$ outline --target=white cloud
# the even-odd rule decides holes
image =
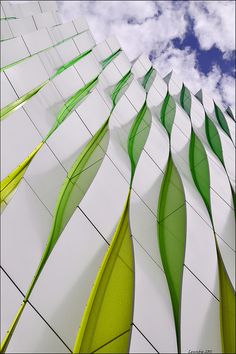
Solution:
[[[235,49],[235,1],[190,1],[188,11],[194,21],[194,28],[195,34],[198,38],[201,48],[207,50],[211,48],[214,44],[218,48],[223,52],[231,51]]]
[[[183,39],[188,29],[190,15],[194,20],[194,31],[203,49],[209,49],[214,45],[224,52],[224,59],[229,59],[234,48],[234,1],[210,1],[198,2],[176,1],[171,2],[166,1],[59,1],[60,10],[67,21],[78,16],[85,16],[96,41],[101,43],[107,36],[115,34],[127,56],[132,60],[142,53],[149,54],[153,49],[157,57],[155,65],[162,76],[174,69],[193,93],[197,92],[200,88],[204,88],[210,96],[220,103],[226,102],[234,106],[234,79],[229,76],[222,74],[220,68],[215,65],[208,75],[201,73],[197,65],[196,52],[189,48],[182,50],[175,48],[171,41],[175,38]],[[129,25],[128,20],[134,22]]]

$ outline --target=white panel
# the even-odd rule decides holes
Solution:
[[[2,179],[15,169],[18,165],[22,163],[25,158],[32,152],[41,141],[41,137],[27,115],[22,108],[20,108],[14,112],[6,119],[1,123],[1,148],[2,146],[1,155],[1,177]]]
[[[99,80],[103,88],[104,89],[110,86],[112,86],[118,83],[122,78],[122,76],[117,68],[114,64],[113,62],[110,62],[101,73],[99,77]]]
[[[9,39],[13,37],[13,35],[11,31],[10,27],[7,20],[2,20],[0,24],[1,24],[1,40],[5,40]]]
[[[140,60],[140,58],[138,58],[134,63],[131,70],[134,75],[136,79],[144,77],[144,75],[145,75],[147,71],[143,65]]]
[[[168,159],[169,153],[169,139],[166,131],[160,122],[154,117],[152,117],[152,124],[144,149],[163,172],[165,171]]]
[[[0,270],[1,278],[1,317],[0,315],[1,321],[1,340],[3,340],[6,334],[6,333],[10,326],[22,302],[23,298],[21,294],[18,290],[2,270]]]
[[[19,60],[20,60],[29,56],[29,53],[21,37],[17,37],[19,38],[15,38],[5,41],[4,40],[1,44],[1,67],[14,63]]]
[[[211,189],[213,189],[227,204],[233,208],[232,192],[231,190],[229,181],[226,173],[224,168],[216,156],[212,153],[211,154],[211,155],[207,152],[208,157],[208,161],[210,178],[210,183]],[[202,178],[204,181],[205,177],[202,173]],[[233,159],[232,157],[231,163],[233,163]]]
[[[156,71],[156,75],[154,81],[153,80],[153,85],[156,89],[162,96],[164,98],[165,98],[167,91],[167,85],[158,72],[159,71]]]
[[[112,53],[112,52],[105,40],[104,42],[100,43],[93,48],[93,53],[96,58],[99,62],[105,59],[111,55]]]
[[[85,31],[87,32],[84,32],[79,35],[74,37],[73,39],[79,51],[82,53],[88,50],[93,48],[96,44],[94,39],[90,31]]]
[[[108,36],[110,37],[106,38],[106,41],[112,52],[116,52],[117,50],[121,48],[120,44],[115,36]]]
[[[77,33],[80,33],[89,29],[88,24],[85,18],[81,16],[82,17],[78,17],[74,20],[73,21],[75,27],[77,31]]]
[[[23,38],[31,54],[31,55],[36,53],[53,45],[53,44],[49,35],[46,29],[43,29],[30,33],[24,35]]]
[[[218,235],[234,250],[235,250],[235,217],[234,210],[227,204],[212,190],[211,191],[211,200],[212,214],[215,230]]]
[[[164,101],[164,97],[158,92],[153,84],[152,84],[148,92],[147,97],[147,104],[149,108],[154,107],[159,105]]]
[[[123,95],[115,107],[113,111],[113,114],[117,120],[123,126],[126,131],[130,131],[129,130],[133,121],[137,114],[137,112],[133,106],[125,95]]]
[[[157,214],[158,198],[159,196],[162,180],[164,176],[162,171],[158,167],[148,155],[145,151],[143,151],[138,162],[138,163],[133,181],[132,187],[134,190],[151,210],[155,216]],[[144,174],[144,171],[148,172]]]
[[[123,77],[126,73],[127,74],[131,67],[131,65],[127,57],[124,53],[125,52],[120,52],[113,60],[113,62],[116,66]]]
[[[230,133],[230,135],[232,139],[234,145],[235,145],[235,141],[236,139],[235,134],[236,136],[235,131],[236,128],[234,120],[225,113],[224,112],[224,116],[228,126]]]
[[[168,288],[166,278],[164,273],[157,265],[145,252],[133,238],[135,261],[135,293],[134,297],[135,301],[134,308],[134,315],[133,322],[150,341],[157,350],[161,353],[176,353],[177,349],[175,328],[172,307]]]
[[[125,93],[126,96],[129,100],[136,110],[138,112],[140,111],[145,101],[146,96],[146,92],[145,91],[139,83],[138,83],[136,79],[133,79]]]
[[[216,235],[217,241],[222,259],[227,273],[234,289],[235,291],[235,253],[220,237]]]
[[[108,241],[110,241],[125,205],[126,199],[128,195],[129,185],[114,166],[106,155],[94,180],[83,199],[80,205],[81,208],[102,234]],[[95,199],[97,204],[97,208],[94,208],[94,203]]]
[[[110,136],[109,142],[106,153],[117,167],[128,183],[130,182],[131,174],[131,170],[130,159],[128,155],[127,146],[128,137],[129,131],[125,131],[118,121],[116,120],[114,115],[112,115],[109,121],[109,138]]]
[[[47,72],[48,77],[50,77],[55,74],[56,70],[58,69],[64,64],[55,47],[53,47],[39,53],[38,56],[44,67]]]
[[[72,112],[68,117],[57,129],[51,136],[47,141],[47,143],[53,152],[57,157],[63,166],[68,172],[75,160],[79,155],[85,145],[91,137],[91,136],[83,123],[76,113],[77,112]]]
[[[102,125],[107,119],[109,117],[110,111],[106,104],[101,97],[96,89],[95,88],[79,106],[76,110],[82,120],[92,134],[95,134]]]
[[[3,268],[7,271],[10,276],[25,294],[32,280],[37,267],[40,261],[47,240],[51,225],[51,216],[48,211],[40,201],[32,190],[23,179],[18,188],[13,198],[5,210],[1,217],[1,259]]]
[[[8,346],[6,353],[47,353],[71,353],[68,349],[52,330],[47,325],[39,316],[32,307],[28,304],[27,304],[16,327],[14,331],[14,334]]]
[[[37,14],[33,16],[36,24],[37,28],[40,29],[47,27],[52,27],[58,24],[58,22],[56,16],[51,12],[47,12],[43,13]]]
[[[60,74],[55,77],[52,81],[59,92],[64,99],[66,100],[84,86],[84,84],[74,66],[71,66]]]
[[[185,258],[185,263],[188,267],[215,296],[219,299],[219,286],[218,263],[217,256],[215,239],[213,230],[209,227],[206,223],[193,209],[189,204],[186,204],[186,210],[187,226],[186,235]]]
[[[46,206],[50,210],[51,214],[55,208],[59,192],[66,176],[66,172],[59,162],[55,157],[51,151],[45,143],[35,156],[31,162],[26,172],[24,177],[31,187]],[[44,182],[47,181],[47,183]]]
[[[69,38],[73,36],[77,33],[74,26],[72,22],[68,22],[61,25],[57,26],[56,26],[50,29],[50,34],[52,38],[54,44],[55,44],[67,38]]]
[[[146,70],[146,72],[151,68],[152,64],[147,55],[146,54],[142,54],[142,56],[141,54],[139,58],[140,60],[140,61]]]
[[[77,208],[69,222],[61,235],[52,255],[48,260],[29,299],[32,303],[60,336],[68,345],[72,350],[74,345],[75,340],[84,310],[90,294],[91,290],[104,255],[108,246],[103,239],[81,211]],[[49,300],[45,302],[45,297]]]
[[[40,13],[40,7],[38,1],[29,1],[31,2],[27,2],[15,4],[13,3],[12,5],[13,7],[16,6],[19,8],[20,13],[20,17],[24,17],[39,13]]]
[[[18,97],[12,86],[6,76],[4,72],[1,72],[1,108],[2,108],[13,102],[18,99]]]
[[[145,338],[136,328],[137,327],[132,326],[132,330],[130,346],[129,351],[130,354],[139,353],[144,353],[142,354],[149,353],[157,353],[157,352],[154,348]]]
[[[24,105],[24,108],[36,126],[42,136],[42,137],[46,137],[49,131],[52,127],[58,113],[61,107],[63,106],[64,102],[61,96],[55,87],[52,82],[50,82],[45,86],[34,96]]]
[[[151,211],[137,195],[134,191],[132,191],[130,201],[130,209],[129,213],[131,233],[136,240],[158,265],[159,267],[163,269],[162,264],[158,243],[158,225],[156,217]]]
[[[38,57],[34,56],[16,65],[11,67],[5,71],[8,77],[15,89],[18,95],[21,96],[33,89],[48,79],[48,75]]]
[[[31,32],[36,31],[37,29],[34,23],[32,16],[28,16],[30,17],[27,17],[19,19],[14,19],[8,22],[14,36],[15,37]]]
[[[85,84],[86,83],[87,83],[98,76],[101,71],[101,67],[95,58],[96,57],[92,54],[94,53],[90,53],[84,57],[75,64],[74,65],[76,69],[80,75]]]
[[[207,113],[213,113],[214,111],[214,103],[212,99],[212,98],[209,97],[204,90],[200,90],[202,91],[202,102],[205,109]]]
[[[40,1],[39,0],[40,8],[43,13],[49,11],[56,11],[57,9],[57,5],[56,1]]]
[[[235,149],[232,143],[226,134],[224,134],[219,128],[218,131],[220,138],[222,147],[223,157],[225,165],[226,170],[230,179],[234,189],[235,189],[235,164],[236,166],[235,157]]]
[[[70,39],[66,41],[55,47],[56,51],[58,52],[60,57],[62,58],[63,64],[64,64],[77,57],[80,53],[77,48],[75,44],[72,39]]]
[[[184,267],[181,307],[181,352],[186,353],[190,351],[210,350],[214,353],[222,353],[220,326],[220,307],[219,303],[205,287]]]

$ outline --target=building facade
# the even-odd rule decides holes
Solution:
[[[83,17],[63,24],[54,1],[33,1],[15,4],[3,1],[1,5],[1,275],[1,352],[18,353],[178,353],[202,352],[217,353],[235,353],[235,118],[230,108],[224,110],[202,90],[194,95],[173,71],[163,79],[144,54],[131,64],[114,36],[97,45]]]

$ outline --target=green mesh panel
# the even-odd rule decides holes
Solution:
[[[161,121],[164,126],[170,136],[171,132],[174,120],[176,109],[176,104],[168,92],[167,94],[162,105],[161,112]]]
[[[179,353],[181,348],[180,341],[180,317],[181,295],[184,260],[185,249],[186,227],[186,212],[184,191],[180,177],[170,155],[168,162],[167,168],[162,182],[160,195],[158,205],[158,213],[159,217],[158,230],[158,241],[162,262],[169,288],[172,303]]]
[[[111,243],[106,253],[96,279],[87,304],[80,326],[74,347],[73,353],[110,352],[111,348],[116,353],[128,353],[130,334],[130,329],[132,321],[134,276],[133,275],[133,261],[132,244],[128,216],[129,194],[127,201]],[[126,336],[121,335],[127,332]],[[120,340],[115,340],[118,336]],[[103,351],[99,349],[103,347]]]
[[[209,213],[211,216],[210,195],[210,179],[208,162],[206,153],[204,148],[201,142],[192,130],[191,137],[189,155],[189,160],[191,173],[196,186],[202,197],[205,203]]]
[[[214,103],[216,117],[218,122],[221,127],[230,138],[231,138],[230,133],[228,126],[228,125],[223,114],[217,105]]]
[[[205,113],[205,128],[208,141],[212,149],[224,166],[224,164],[223,155],[221,143],[220,139],[219,134],[214,124]]]

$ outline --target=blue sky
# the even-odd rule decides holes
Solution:
[[[193,93],[197,92],[201,87],[219,103],[234,106],[235,102],[235,21],[235,1],[59,1],[59,7],[66,21],[81,15],[86,17],[96,41],[100,42],[110,35],[115,35],[118,39],[127,56],[132,60],[142,53],[146,53],[162,76],[166,75],[173,68]]]

